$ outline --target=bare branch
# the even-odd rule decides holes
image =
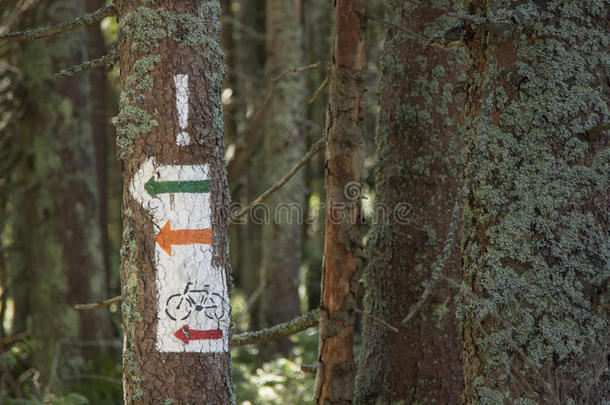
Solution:
[[[356,307],[355,306],[354,310],[361,315],[377,322],[383,325],[394,332],[399,332],[399,329],[393,326],[387,322],[380,318],[365,312]]]
[[[318,151],[322,149],[325,143],[325,137],[323,137],[314,144],[313,144],[311,148],[295,166],[284,176],[271,187],[247,206],[242,209],[235,214],[230,216],[227,220],[227,226],[229,226],[239,218],[245,215],[249,212],[256,206],[261,203],[272,194],[280,188],[292,177],[297,173],[299,169],[305,165]]]
[[[27,330],[22,332],[0,339],[0,346],[4,346],[12,344],[25,339],[30,336],[30,332],[31,331]]]
[[[325,78],[318,88],[310,98],[307,103],[308,104],[312,104],[318,97],[327,84],[329,80],[329,76],[328,73],[325,77]]]
[[[319,319],[319,309],[316,309],[287,322],[279,324],[269,328],[252,332],[248,332],[233,336],[231,340],[231,346],[237,346],[251,344],[258,344],[283,338],[295,334],[304,330],[317,324]]]
[[[57,25],[34,29],[31,30],[8,33],[0,36],[0,40],[6,40],[25,41],[37,39],[60,34],[80,27],[89,24],[95,23],[106,17],[115,15],[116,11],[113,5],[110,5],[91,13],[85,14],[73,20],[61,23]]]
[[[257,141],[256,135],[264,112],[272,96],[274,90],[278,83],[282,79],[289,73],[298,73],[317,68],[331,65],[327,62],[319,61],[319,62],[305,66],[287,69],[271,80],[271,85],[266,95],[264,100],[256,110],[249,122],[247,131],[236,140],[237,149],[235,153],[235,157],[227,163],[230,179],[235,177],[235,174],[240,172],[242,168],[247,162],[249,151],[254,148],[254,145]],[[312,102],[316,99],[311,98]]]
[[[315,364],[302,364],[301,367],[301,371],[305,372],[306,373],[311,373],[315,374],[317,370],[317,365]]]
[[[266,34],[249,27],[237,19],[230,16],[224,15],[223,19],[225,23],[230,24],[235,28],[249,35],[252,39],[264,42],[266,38]]]
[[[3,34],[10,29],[10,28],[21,16],[25,12],[37,4],[40,0],[20,0],[15,6],[2,21],[0,24],[0,35]]]
[[[116,51],[116,47],[112,47],[108,54],[100,57],[66,69],[61,70],[54,75],[55,77],[59,78],[63,78],[71,76],[82,72],[89,69],[92,69],[104,66],[112,66],[117,62],[118,58]]]
[[[118,303],[118,302],[122,301],[122,296],[118,296],[105,300],[87,304],[78,304],[74,306],[75,309],[80,310],[85,310],[92,309],[101,308],[109,306],[114,303]]]
[[[458,200],[455,205],[452,213],[452,217],[449,231],[447,235],[443,249],[441,254],[434,264],[433,271],[431,275],[429,284],[424,291],[418,300],[410,309],[406,317],[402,320],[401,325],[406,326],[409,321],[421,307],[436,285],[444,269],[445,263],[449,257],[455,244],[455,236],[462,206],[464,193],[460,193]]]
[[[271,85],[268,91],[264,101],[255,113],[252,119],[252,122],[257,122],[262,113],[265,109],[267,105],[270,100],[274,90],[278,83],[289,73],[298,73],[309,70],[331,65],[327,62],[320,61],[315,63],[308,65],[296,68],[290,68],[283,71],[271,81]]]
[[[367,12],[363,17],[394,28],[415,38],[422,42],[424,46],[429,46],[433,47],[446,48],[459,46],[463,46],[462,42],[456,41],[445,44],[435,42],[430,38],[404,27],[387,20],[381,18],[369,12]]]

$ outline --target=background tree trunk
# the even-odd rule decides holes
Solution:
[[[470,25],[467,33],[468,65],[468,98],[466,115],[465,172],[469,193],[465,206],[463,248],[464,284],[463,325],[465,390],[463,400],[467,403],[603,403],[610,400],[608,373],[610,294],[610,213],[608,201],[610,152],[608,134],[610,90],[608,86],[608,1],[567,1],[530,3],[489,1],[468,1],[469,13],[498,24]]]
[[[60,38],[45,39],[29,43],[24,46],[20,65],[22,73],[20,97],[24,109],[19,131],[24,153],[22,168],[23,184],[27,184],[17,204],[20,218],[16,224],[24,268],[19,281],[27,285],[28,303],[23,308],[28,314],[28,323],[32,332],[31,337],[41,342],[41,350],[35,352],[33,358],[34,365],[41,373],[43,382],[47,378],[55,353],[55,343],[62,338],[94,339],[109,329],[109,319],[102,312],[78,312],[71,307],[75,304],[105,297],[104,264],[101,248],[98,183],[96,171],[94,141],[88,117],[89,103],[86,87],[86,76],[75,76],[60,80],[52,76],[61,68],[80,63],[86,54],[86,35],[82,29],[67,34]],[[74,18],[84,13],[82,2],[70,0],[61,0],[46,8],[36,8],[27,14],[24,22],[24,26],[45,26]]]
[[[175,209],[177,216],[195,217],[206,206],[190,206],[183,192],[172,193],[161,205],[141,205],[129,187],[150,159],[155,158],[155,175],[160,175],[158,165],[208,165],[211,218],[211,262],[212,280],[192,279],[193,269],[197,275],[204,259],[185,256],[184,275],[176,275],[184,282],[191,281],[198,287],[218,279],[228,302],[228,278],[230,271],[227,254],[226,220],[229,201],[224,156],[221,92],[223,76],[223,54],[219,46],[221,8],[218,1],[196,1],[185,3],[172,0],[155,2],[155,8],[148,8],[148,1],[118,1],[119,38],[118,51],[121,68],[121,100],[117,126],[118,154],[123,163],[124,195],[121,277],[123,300],[123,325],[125,336],[123,369],[125,404],[160,403],[201,404],[225,404],[233,402],[230,356],[226,341],[219,347],[216,341],[203,341],[201,351],[188,351],[191,343],[185,343],[182,349],[160,349],[166,345],[180,345],[173,337],[181,331],[188,341],[202,336],[180,326],[181,322],[176,320],[177,332],[158,329],[160,324],[166,325],[168,320],[159,300],[173,276],[157,280],[157,275],[172,269],[161,265],[161,260],[168,251],[161,251],[156,208],[165,213]],[[188,125],[182,129],[177,110],[177,85],[175,81],[178,74],[188,76]],[[230,338],[228,312],[221,320],[222,339]],[[177,135],[182,131],[188,132],[188,138]],[[194,256],[200,250],[193,245]],[[189,171],[177,168],[176,173]]]
[[[364,92],[364,78],[366,66],[364,13],[366,9],[364,0],[338,0],[335,4],[335,28],[333,50],[333,64],[331,68],[329,102],[327,114],[326,177],[326,218],[323,274],[322,279],[322,303],[320,315],[320,326],[319,357],[316,381],[316,396],[318,404],[351,404],[353,397],[354,371],[353,346],[354,324],[354,310],[356,303],[356,281],[354,277],[357,265],[357,245],[354,240],[358,225],[361,192],[360,177],[360,164],[363,135]]]
[[[302,253],[302,230],[301,226],[305,201],[304,176],[301,170],[288,183],[268,198],[265,202],[270,219],[263,227],[261,277],[265,285],[260,309],[261,326],[269,326],[292,319],[300,313],[298,290],[298,279]],[[276,84],[273,95],[265,112],[265,120],[263,128],[266,184],[271,184],[289,171],[305,152],[305,139],[299,127],[299,110],[303,108],[304,102],[305,82],[299,74],[290,74]],[[301,0],[266,0],[266,41],[267,57],[265,71],[269,83],[286,69],[301,66],[303,59],[302,32],[302,7]],[[292,345],[288,339],[282,339],[267,346],[264,353],[275,352],[270,346],[275,346],[283,356],[289,355]]]
[[[399,328],[399,332],[394,332],[369,317],[363,317],[363,344],[359,360],[356,396],[358,404],[399,403],[458,403],[461,391],[461,348],[455,315],[454,293],[443,279],[433,286],[437,280],[436,263],[443,249],[462,181],[461,159],[461,136],[457,126],[463,107],[464,97],[457,94],[458,80],[463,73],[461,52],[427,46],[411,36],[389,27],[386,32],[385,48],[381,59],[383,75],[380,90],[380,116],[377,131],[377,157],[375,175],[375,197],[373,224],[367,241],[372,251],[381,252],[382,256],[369,255],[371,259],[364,275],[365,285],[364,312]],[[428,3],[419,5],[396,0],[386,3],[386,20],[416,32],[431,35],[447,24],[446,18],[439,18],[450,10]],[[454,248],[442,274],[459,283],[461,277],[458,250]],[[402,321],[428,287],[431,293],[414,317],[403,326]]]
[[[108,155],[109,121],[107,101],[108,101],[108,83],[105,69],[93,69],[87,73],[90,119],[90,123],[94,142],[96,173],[98,181],[99,205],[98,213],[100,228],[100,236],[101,254],[104,264],[104,296],[111,297],[109,287],[112,274],[110,264],[111,252],[108,231],[108,174],[109,168],[107,163]],[[87,40],[87,45],[86,59],[91,59],[99,57],[107,53],[100,25],[100,23],[86,26]],[[105,3],[103,0],[86,0],[85,5],[85,12],[93,12],[103,7]]]

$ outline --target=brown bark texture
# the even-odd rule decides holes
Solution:
[[[120,1],[116,3],[119,25],[118,54],[121,67],[121,97],[117,128],[117,150],[123,166],[124,191],[123,210],[123,237],[121,253],[121,278],[123,301],[123,324],[125,336],[123,362],[125,404],[227,404],[233,402],[230,356],[228,352],[206,353],[186,352],[161,354],[156,347],[158,306],[155,261],[155,235],[160,231],[154,227],[149,214],[131,195],[128,186],[139,167],[152,156],[158,165],[209,165],[209,190],[211,197],[212,266],[225,271],[225,281],[230,277],[227,249],[226,219],[229,201],[224,156],[221,92],[223,77],[223,55],[219,45],[221,8],[217,1],[183,1],[165,0],[156,2],[142,1]],[[191,143],[183,147],[177,144],[176,134],[180,132],[174,78],[178,74],[188,74],[188,125],[185,129],[190,135]]]
[[[451,227],[452,215],[462,182],[461,143],[458,121],[463,108],[464,98],[457,90],[458,82],[463,74],[461,51],[428,46],[393,27],[388,27],[381,64],[383,74],[380,89],[380,116],[376,135],[377,155],[375,174],[375,199],[372,228],[368,237],[368,245],[381,256],[372,255],[364,274],[365,287],[364,312],[399,328],[398,333],[389,329],[370,317],[363,317],[363,346],[359,357],[356,396],[358,404],[429,403],[455,404],[459,402],[462,384],[461,371],[461,350],[454,298],[461,276],[457,237],[443,270],[439,270],[439,260]],[[447,25],[446,8],[429,3],[415,4],[403,1],[387,1],[386,19],[413,31],[430,34]],[[431,292],[412,318],[403,324],[403,320],[427,290]],[[454,280],[453,287],[444,277]]]
[[[356,0],[338,0],[335,6],[335,28],[333,50],[333,64],[331,68],[329,102],[327,114],[326,179],[326,219],[323,274],[322,279],[322,302],[320,316],[320,333],[318,371],[316,379],[316,396],[318,404],[351,404],[353,399],[354,369],[353,347],[355,295],[356,287],[354,277],[357,267],[357,244],[353,243],[352,236],[357,229],[359,220],[360,176],[360,162],[363,139],[364,79],[366,62],[365,51],[365,24],[364,20],[365,2]]]

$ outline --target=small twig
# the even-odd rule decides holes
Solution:
[[[226,24],[230,24],[237,29],[246,33],[253,39],[259,41],[266,41],[266,34],[258,31],[244,24],[238,19],[225,15],[223,18]]]
[[[328,73],[325,77],[325,78],[318,88],[310,98],[307,103],[308,104],[312,104],[318,97],[321,93],[324,88],[327,84],[329,80],[329,76]]]
[[[262,120],[263,114],[266,109],[271,98],[274,90],[279,81],[289,73],[297,73],[324,66],[329,66],[330,63],[321,61],[316,63],[296,68],[287,69],[271,80],[271,85],[266,95],[264,100],[254,113],[252,117],[247,124],[247,129],[244,134],[239,137],[235,142],[237,149],[233,158],[227,163],[229,171],[229,178],[234,178],[233,173],[239,173],[246,161],[250,150],[255,149],[255,145],[258,141],[257,133]]]
[[[610,130],[610,123],[608,123],[606,124],[601,126],[595,127],[586,131],[585,134],[590,135],[594,135],[600,132],[606,131]]]
[[[38,0],[31,0],[29,1],[25,0],[21,0],[11,11],[6,18],[4,18],[0,24],[0,35],[3,34],[10,29],[11,26],[19,19],[22,14],[35,5],[40,1]]]
[[[393,326],[382,319],[375,316],[367,313],[363,311],[356,307],[355,306],[354,310],[361,315],[377,322],[385,326],[394,332],[399,332],[399,329]]]
[[[251,344],[255,344],[267,342],[283,338],[295,334],[311,327],[317,324],[319,319],[319,309],[316,309],[300,316],[290,321],[283,323],[261,330],[252,332],[248,332],[233,336],[231,340],[231,346],[237,346]]]
[[[280,188],[292,177],[297,173],[299,169],[305,165],[318,151],[322,149],[325,144],[325,137],[323,137],[314,144],[313,144],[311,148],[295,166],[284,176],[271,187],[247,206],[243,208],[234,215],[231,215],[227,220],[227,226],[229,226],[239,218],[245,215],[249,212],[256,206],[261,203],[272,194]]]
[[[406,326],[409,321],[421,307],[436,285],[444,269],[445,264],[451,253],[455,244],[455,236],[462,206],[464,193],[460,193],[458,196],[458,200],[455,205],[452,213],[452,217],[449,231],[447,235],[443,249],[441,254],[434,264],[429,284],[415,304],[411,307],[406,317],[402,320],[401,325]]]
[[[300,370],[306,373],[311,373],[315,374],[317,370],[317,365],[315,364],[302,364],[300,368],[302,369]]]
[[[82,72],[89,69],[92,69],[104,66],[112,66],[117,62],[118,58],[115,47],[112,47],[107,55],[104,55],[100,57],[66,69],[61,70],[53,75],[58,78],[63,78],[71,76]]]
[[[380,257],[385,256],[381,252],[371,247],[361,243],[358,241],[353,241],[354,244],[361,249],[370,253],[375,256]]]
[[[381,18],[367,11],[363,17],[370,19],[379,23],[387,25],[411,36],[419,40],[425,46],[437,47],[442,48],[447,48],[459,46],[464,45],[459,42],[451,42],[447,44],[444,44],[432,41],[433,40],[423,35],[404,27],[387,20]]]
[[[16,334],[0,339],[0,346],[4,346],[12,344],[25,339],[30,336],[30,332],[31,331],[27,330]]]
[[[80,310],[85,310],[92,309],[101,308],[109,306],[114,303],[116,303],[122,301],[122,296],[117,296],[106,300],[94,302],[95,303],[82,304],[78,304],[74,306],[75,309]]]
[[[309,70],[325,66],[329,66],[328,62],[319,61],[315,63],[308,65],[296,68],[290,68],[283,71],[277,76],[271,80],[271,85],[263,102],[257,110],[252,118],[252,122],[257,122],[262,113],[265,109],[270,100],[274,90],[278,83],[280,81],[289,73],[298,73]]]
[[[448,16],[460,19],[469,22],[474,25],[481,27],[487,30],[503,36],[508,37],[514,31],[515,25],[514,23],[510,21],[505,19],[497,20],[493,20],[474,15],[470,15],[457,13],[447,13]]]
[[[8,33],[0,36],[0,40],[9,40],[24,41],[37,39],[55,35],[75,29],[88,24],[96,23],[106,17],[115,15],[116,11],[113,5],[110,5],[91,13],[85,14],[73,20],[61,23],[57,25],[23,31]]]

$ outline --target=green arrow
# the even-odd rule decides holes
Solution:
[[[205,193],[209,192],[209,180],[185,181],[156,181],[153,175],[144,185],[145,190],[153,197],[159,194],[168,193]]]

